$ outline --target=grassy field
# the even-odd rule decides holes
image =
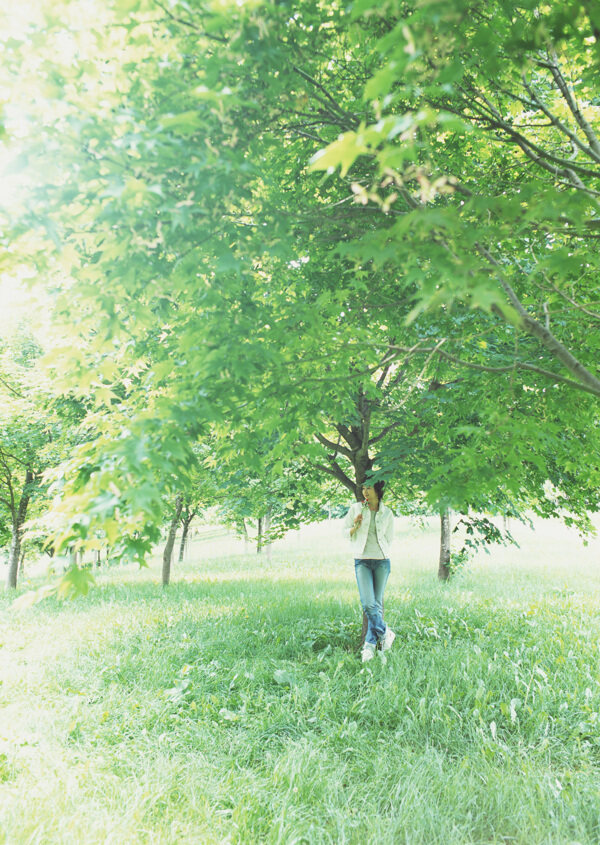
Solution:
[[[436,583],[436,526],[420,529],[401,521],[386,599],[386,617],[399,636],[385,664],[378,658],[363,667],[358,658],[359,615],[353,569],[331,525],[314,526],[277,544],[270,558],[242,554],[225,540],[197,541],[185,565],[174,564],[172,587],[160,589],[158,561],[149,570],[111,569],[98,577],[98,587],[86,598],[61,605],[52,600],[18,613],[4,594],[0,602],[0,842],[5,843],[327,843],[445,843],[598,843],[600,839],[600,714],[598,541],[584,548],[574,534],[552,523],[534,533],[516,527],[522,549],[502,549],[479,559],[449,586]]]

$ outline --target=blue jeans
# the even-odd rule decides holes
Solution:
[[[390,559],[355,559],[355,570],[361,604],[368,620],[368,626],[364,642],[375,645],[380,638],[384,636],[387,626],[383,620],[382,611],[383,594],[390,572]]]

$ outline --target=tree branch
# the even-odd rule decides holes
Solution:
[[[351,460],[352,458],[352,454],[351,450],[343,446],[339,443],[335,443],[326,438],[319,433],[314,435],[318,442],[326,448],[332,450],[336,454],[340,453],[346,457]]]
[[[352,129],[356,128],[358,122],[355,116],[353,121],[340,107],[339,104],[331,94],[327,90],[324,86],[297,65],[293,65],[292,70],[296,72],[312,85],[321,91],[324,95],[328,103],[333,106],[334,112],[340,115],[344,120],[346,127]],[[322,103],[323,99],[317,96],[317,99]]]
[[[317,469],[332,476],[338,480],[354,494],[355,492],[356,486],[352,480],[346,475],[336,462],[331,458],[331,468],[318,463],[311,462],[311,465]]]
[[[528,83],[523,73],[522,80],[524,86],[534,101],[531,105],[535,105],[548,117],[552,124],[570,139],[577,147],[600,164],[600,153],[598,153],[590,146],[583,143],[577,135],[573,132],[557,117],[548,108],[532,86]]]
[[[511,364],[503,366],[494,366],[478,364],[464,360],[441,349],[439,344],[435,347],[423,347],[417,350],[415,354],[435,353],[441,358],[461,366],[477,371],[498,374],[502,374],[518,370],[531,371],[579,390],[598,396],[600,392],[594,388],[573,380],[549,370],[528,363],[515,360]],[[393,346],[398,352],[406,353],[409,347]],[[398,406],[398,410],[403,407],[405,401]]]
[[[345,439],[349,446],[351,450],[355,451],[360,447],[360,443],[351,428],[345,425],[337,422],[334,426],[340,435]]]
[[[498,279],[510,302],[521,318],[524,328],[541,342],[565,367],[581,384],[587,387],[588,391],[600,396],[600,380],[595,376],[553,335],[551,331],[533,318],[521,303],[510,284],[504,275],[502,266],[482,244],[475,244],[480,253],[494,268]]]
[[[578,310],[597,320],[600,320],[600,314],[590,310],[579,303],[553,283],[544,270],[538,267],[538,271],[542,274],[548,285],[558,294]],[[536,261],[536,265],[538,263],[533,251],[531,251],[533,256]],[[522,272],[525,272],[518,263],[518,265]],[[542,288],[541,284],[539,287]]]
[[[552,55],[553,61],[547,64],[555,81],[555,82],[575,119],[587,138],[591,148],[600,160],[600,143],[593,129],[580,110],[578,105],[569,87],[560,70],[556,53]]]
[[[23,394],[18,391],[17,389],[10,385],[10,383],[4,378],[0,376],[0,383],[4,385],[12,394],[18,398],[24,398]]]
[[[186,20],[175,15],[158,0],[155,0],[156,4],[174,21],[190,28],[207,38],[225,44],[229,43],[227,38],[208,33],[203,30],[196,24],[191,21]]]
[[[533,161],[553,173],[559,173],[571,177],[570,171],[576,171],[580,174],[595,178],[600,178],[600,171],[594,170],[564,158],[554,155],[521,133],[511,123],[507,122],[493,104],[479,91],[474,91],[470,94],[466,89],[462,88],[462,92],[470,104],[483,118],[492,129],[502,129],[523,151]],[[586,188],[581,184],[576,184],[578,188]]]

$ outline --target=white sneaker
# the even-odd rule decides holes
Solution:
[[[374,658],[375,652],[375,648],[376,648],[375,644],[369,643],[365,643],[363,646],[361,655],[362,659],[362,662],[366,662]]]
[[[382,641],[381,647],[382,653],[390,649],[396,637],[396,635],[388,625]]]

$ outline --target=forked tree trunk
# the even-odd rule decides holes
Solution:
[[[183,519],[182,524],[183,528],[181,540],[178,559],[180,563],[184,561],[184,555],[186,551],[189,531],[190,525],[193,518],[195,516],[195,512],[187,519]]]
[[[190,526],[193,519],[197,513],[197,509],[191,510],[190,499],[187,499],[185,503],[185,510],[182,509],[183,515],[181,518],[181,523],[183,528],[178,559],[180,563],[183,562],[184,556],[187,550],[187,546]]]
[[[179,563],[183,563],[185,553],[188,533],[189,528],[189,524],[184,521],[182,524],[183,527],[179,550],[178,559]]]
[[[7,582],[7,587],[11,589],[16,589],[20,562],[21,558],[22,530],[25,520],[30,497],[30,492],[29,487],[33,480],[33,474],[30,469],[27,469],[23,488],[17,509],[13,512],[12,519],[11,544],[9,554],[9,564]]]
[[[438,573],[438,579],[446,581],[449,579],[451,574],[450,566],[451,540],[450,534],[451,530],[449,509],[445,508],[440,513],[441,530],[440,541],[440,553]]]
[[[167,586],[170,580],[170,576],[172,553],[175,541],[176,533],[180,518],[183,505],[183,499],[179,495],[176,500],[174,513],[170,525],[166,543],[163,554],[162,577],[162,583],[163,587]]]

